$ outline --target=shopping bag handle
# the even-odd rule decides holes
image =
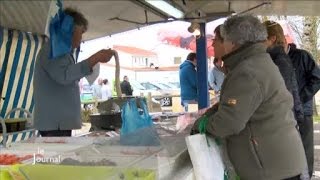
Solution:
[[[206,134],[206,129],[208,121],[208,118],[206,114],[201,117],[200,118],[199,126],[198,127],[200,134]],[[216,143],[218,146],[222,144],[221,139],[218,137],[216,137],[214,138]],[[208,146],[210,147],[210,145],[207,139]]]
[[[199,129],[200,134],[205,134],[206,132],[206,128],[208,120],[208,117],[206,115],[202,115],[204,116],[200,117],[198,129]]]

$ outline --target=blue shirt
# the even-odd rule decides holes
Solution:
[[[208,79],[210,87],[215,91],[220,91],[221,89],[222,84],[224,80],[224,73],[216,67],[214,66],[211,70],[208,75]]]
[[[198,98],[197,81],[197,73],[196,69],[194,65],[191,61],[187,60],[180,65],[179,78],[180,76],[180,83],[181,89],[180,87],[181,95],[181,100],[196,100],[196,102]]]

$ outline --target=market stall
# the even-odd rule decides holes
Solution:
[[[0,141],[8,146],[1,147],[0,158],[0,179],[85,179],[132,179],[140,177],[146,179],[193,179],[193,168],[187,150],[184,137],[189,134],[189,130],[177,132],[176,120],[174,114],[171,119],[167,113],[153,123],[159,137],[157,146],[130,146],[121,144],[118,136],[111,138],[107,136],[107,132],[98,134],[93,132],[83,137],[71,138],[38,138],[34,129],[27,130],[5,136],[5,133],[0,137]],[[48,15],[51,6],[49,1],[33,1],[29,3],[21,1],[1,1],[2,13],[0,26],[0,38],[1,56],[0,73],[1,117],[5,117],[8,112],[15,108],[20,107],[32,112],[34,106],[32,81],[35,59],[45,39],[43,35],[45,32]],[[68,4],[80,8],[93,23],[92,27],[86,36],[85,40],[96,38],[121,32],[146,25],[151,22],[168,20],[170,16],[156,8],[137,1],[68,1]],[[289,14],[311,15],[318,14],[319,1],[306,2],[302,1],[293,2],[285,1],[273,1],[269,3],[258,1],[245,1],[241,2],[231,1],[227,3],[220,1],[181,1],[173,3],[186,13],[184,20],[200,19],[207,21],[236,12],[240,13],[252,9],[257,14]],[[23,113],[10,114],[10,118],[23,118]],[[119,17],[114,16],[119,12],[125,12]],[[205,80],[199,84],[207,84]],[[203,50],[207,46],[201,46]],[[206,69],[202,65],[200,69]],[[201,96],[207,92],[198,94]],[[7,139],[3,141],[3,136]]]
[[[185,142],[185,137],[190,131],[178,132],[177,125],[177,117],[180,113],[160,113],[152,113],[154,121],[154,126],[159,136],[159,140],[160,144],[156,146],[134,146],[122,145],[119,136],[110,138],[105,134],[98,135],[93,132],[82,137],[52,137],[48,138],[34,137],[30,139],[10,144],[5,148],[1,150],[0,157],[1,170],[0,175],[1,179],[15,179],[19,178],[24,179],[59,179],[63,178],[72,179],[131,179],[135,178],[148,179],[193,179],[193,173],[192,166]],[[80,171],[85,168],[84,172]]]

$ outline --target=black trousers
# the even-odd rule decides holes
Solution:
[[[313,117],[311,116],[305,116],[304,121],[304,123],[300,124],[299,125],[299,130],[303,144],[305,151],[308,167],[310,177],[312,177],[314,164],[314,132]]]
[[[300,180],[300,175],[294,177],[283,179],[286,180]]]
[[[72,130],[52,130],[50,131],[39,131],[40,135],[43,137],[58,137],[67,136],[71,136],[71,134]]]

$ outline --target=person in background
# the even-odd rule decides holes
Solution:
[[[214,66],[209,73],[208,79],[210,87],[213,89],[216,95],[219,94],[220,94],[221,87],[224,79],[224,73],[222,67],[222,60],[217,58],[214,58]]]
[[[192,132],[199,132],[199,124],[201,123],[208,133],[217,138],[223,138],[226,142],[226,148],[231,162],[241,179],[252,180],[299,180],[301,175],[307,165],[303,147],[299,133],[296,128],[296,122],[292,111],[293,103],[292,96],[287,89],[278,68],[273,62],[270,56],[266,51],[266,47],[264,43],[267,38],[266,28],[257,17],[250,15],[236,15],[228,18],[221,27],[221,33],[226,55],[222,57],[226,71],[226,77],[221,92],[220,102],[207,110],[203,116],[208,118],[199,118],[195,123]]]
[[[223,39],[220,31],[221,25],[220,25],[216,27],[214,31],[214,39],[212,39],[212,45],[214,49],[215,58],[214,61],[214,66],[210,72],[208,77],[209,85],[214,91],[215,93],[215,98],[214,98],[212,103],[214,104],[218,102],[219,102],[220,93],[221,87],[225,77],[224,72],[222,59],[221,59],[225,54],[225,52],[223,44]]]
[[[214,35],[215,35],[214,39],[212,39],[212,45],[214,49],[215,58],[219,59],[217,60],[222,59],[222,58],[225,54],[225,50],[223,44],[224,40],[222,36],[221,37],[221,32],[220,30],[222,25],[218,25],[215,29],[214,31]],[[221,62],[221,67],[223,66],[223,62]]]
[[[296,48],[296,44],[289,44],[288,47],[287,52],[292,62],[296,75],[298,86],[300,98],[303,105],[304,113],[304,121],[298,124],[300,133],[305,150],[306,155],[308,164],[309,174],[311,178],[313,173],[314,167],[314,145],[313,112],[313,97],[318,91],[320,87],[320,71],[319,67],[316,63],[311,54],[305,50]]]
[[[102,99],[102,94],[101,90],[103,85],[103,81],[102,78],[98,78],[98,80],[97,84],[96,84],[92,86],[93,92],[93,96],[97,99]]]
[[[286,54],[285,50],[287,46],[284,33],[282,28],[280,24],[272,21],[266,21],[262,24],[264,24],[267,30],[268,36],[266,43],[267,47],[267,51],[270,55],[273,61],[277,66],[283,78],[285,83],[288,90],[293,96],[294,103],[293,112],[294,110],[295,119],[297,120],[298,124],[304,122],[304,116],[303,107],[300,99],[298,87],[295,73],[290,57]]]
[[[108,79],[104,79],[102,82],[101,95],[103,96],[101,96],[102,98],[100,99],[106,100],[111,98],[112,96],[112,91],[110,85],[109,87]]]
[[[179,75],[180,83],[181,89],[180,87],[181,99],[181,104],[184,108],[185,112],[188,112],[188,104],[192,103],[196,103],[198,100],[197,75],[196,66],[197,64],[196,53],[189,53],[186,59],[180,66]]]
[[[122,94],[125,94],[127,96],[132,96],[133,92],[133,90],[130,84],[129,79],[127,76],[124,76],[123,80],[120,84],[120,86]]]
[[[50,60],[49,56],[51,47],[49,41],[46,41],[42,47],[37,57],[35,67],[33,84],[35,108],[34,109],[34,126],[39,132],[41,136],[71,136],[72,129],[81,129],[81,117],[80,112],[81,108],[79,87],[78,83],[80,79],[92,73],[93,66],[99,62],[104,63],[109,62],[110,60],[117,52],[111,49],[105,50],[101,50],[79,63],[76,64],[71,52]],[[74,25],[73,26],[72,42],[71,46],[73,50],[79,47],[82,39],[82,34],[86,32],[89,23],[81,13],[71,8],[67,8],[63,12],[72,17]]]

